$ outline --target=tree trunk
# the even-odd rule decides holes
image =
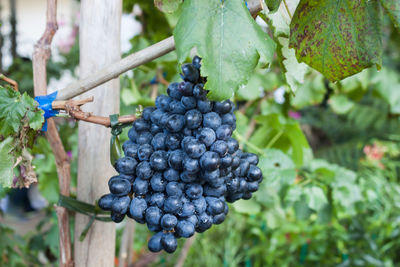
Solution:
[[[81,0],[80,25],[80,76],[83,78],[100,69],[120,59],[120,27],[122,4],[122,0]],[[108,192],[107,180],[116,173],[110,164],[109,155],[110,129],[102,126],[85,122],[79,122],[79,153],[77,198],[88,203],[94,203],[102,195]],[[87,216],[80,214],[76,214],[75,227],[75,243],[74,250],[76,267],[107,266],[114,266],[115,242],[115,224],[95,221],[83,242],[79,241],[79,237],[89,220]],[[119,79],[114,79],[98,87],[83,97],[94,96],[94,104],[85,104],[86,111],[105,116],[119,112]]]

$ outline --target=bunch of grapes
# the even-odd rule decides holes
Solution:
[[[231,136],[236,127],[233,103],[229,100],[221,102],[214,102],[207,99],[207,91],[203,88],[204,78],[200,77],[200,58],[195,56],[191,64],[183,64],[182,69],[183,82],[170,84],[167,91],[168,95],[157,96],[155,107],[144,108],[141,118],[137,119],[128,133],[129,140],[122,144],[125,156],[117,160],[114,167],[120,174],[111,178],[108,183],[111,193],[101,197],[98,203],[102,209],[111,211],[111,217],[114,222],[121,222],[126,215],[141,224],[146,223],[149,230],[155,233],[148,242],[149,251],[157,252],[163,249],[170,254],[177,249],[177,237],[189,238],[196,232],[204,232],[214,224],[219,224],[223,222],[228,212],[227,202],[251,198],[253,192],[257,191],[262,178],[262,171],[257,167],[258,159],[256,154],[245,153],[238,149],[238,142]]]

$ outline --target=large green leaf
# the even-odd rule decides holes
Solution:
[[[4,187],[10,187],[12,183],[13,177],[13,173],[14,157],[12,153],[13,145],[13,141],[12,137],[7,137],[6,139],[0,142],[0,185]]]
[[[381,32],[380,27],[381,17],[379,3],[376,1],[360,1],[326,0],[317,1],[313,0],[301,0],[298,6],[291,22],[290,47],[296,48],[296,56],[299,61],[304,62],[319,71],[332,81],[337,81],[361,71],[375,64],[379,67],[381,64],[382,53]]]
[[[394,25],[399,28],[400,28],[400,1],[398,0],[380,0],[381,3],[385,9],[389,16],[392,20]]]
[[[214,100],[220,100],[230,98],[238,88],[241,85],[245,84],[259,61],[260,55],[269,64],[272,60],[275,49],[275,44],[272,40],[256,23],[251,16],[243,0],[231,0],[227,1],[215,0],[206,1],[192,0],[184,1],[182,14],[174,31],[174,35],[179,61],[183,62],[187,57],[192,48],[196,46],[198,55],[202,58],[202,75],[207,77],[207,82],[205,86],[210,92],[208,96]]]

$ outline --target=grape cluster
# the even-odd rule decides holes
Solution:
[[[156,107],[148,107],[144,109],[141,118],[137,119],[128,133],[129,140],[122,144],[125,156],[117,160],[114,167],[120,174],[111,178],[108,183],[111,194],[102,195],[98,203],[103,210],[110,210],[112,220],[117,223],[122,221],[125,215],[142,224],[146,223],[149,230],[155,232],[147,244],[150,251],[157,252],[163,249],[171,254],[177,247],[177,238],[183,237],[188,238],[196,232],[204,232],[214,224],[221,224],[228,212],[227,202],[251,198],[253,192],[257,191],[262,178],[262,171],[257,167],[258,159],[256,154],[245,153],[238,149],[238,142],[231,136],[236,127],[233,103],[229,100],[221,102],[214,102],[207,99],[207,91],[203,88],[204,78],[200,77],[200,57],[194,57],[193,62],[182,66],[182,73],[183,82],[169,84],[167,94],[158,96],[155,103]]]

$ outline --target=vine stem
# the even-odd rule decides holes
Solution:
[[[248,146],[259,154],[261,155],[265,155],[264,151],[259,148],[250,142],[246,140],[243,136],[236,132],[234,132],[234,136],[241,142],[242,142]]]
[[[33,57],[33,66],[34,92],[36,96],[47,95],[46,65],[51,53],[51,42],[58,28],[56,15],[57,9],[57,0],[47,0],[47,6],[46,27],[44,33],[35,46]],[[68,156],[65,150],[54,121],[51,117],[48,121],[48,129],[45,134],[49,142],[55,157],[57,170],[59,181],[60,194],[68,196],[70,192],[70,164]],[[55,206],[58,221],[60,252],[60,267],[70,267],[74,265],[72,256],[68,210],[63,207]]]
[[[292,20],[292,15],[291,14],[287,3],[286,0],[283,0],[284,5],[287,12],[289,16],[290,20]]]
[[[10,86],[12,86],[14,90],[18,92],[19,91],[18,87],[18,83],[14,80],[10,78],[9,78],[3,74],[0,73],[0,79],[3,80],[8,83],[12,85]]]
[[[174,36],[171,36],[157,43],[132,54],[120,60],[113,63],[101,70],[85,78],[75,82],[58,91],[57,100],[67,100],[82,94],[106,82],[118,77],[118,76],[127,71],[145,64],[170,52],[175,50]],[[248,2],[251,15],[259,14],[257,13],[262,10],[262,6],[259,0]]]
[[[111,127],[111,122],[109,117],[95,116],[88,112],[85,112],[80,109],[80,106],[90,102],[93,102],[94,98],[90,96],[90,98],[74,100],[62,101],[54,101],[52,104],[52,109],[57,110],[65,110],[70,116],[76,120],[79,120],[88,122],[105,126],[106,127]],[[136,115],[126,115],[118,117],[118,122],[123,124],[132,122],[136,120]]]

